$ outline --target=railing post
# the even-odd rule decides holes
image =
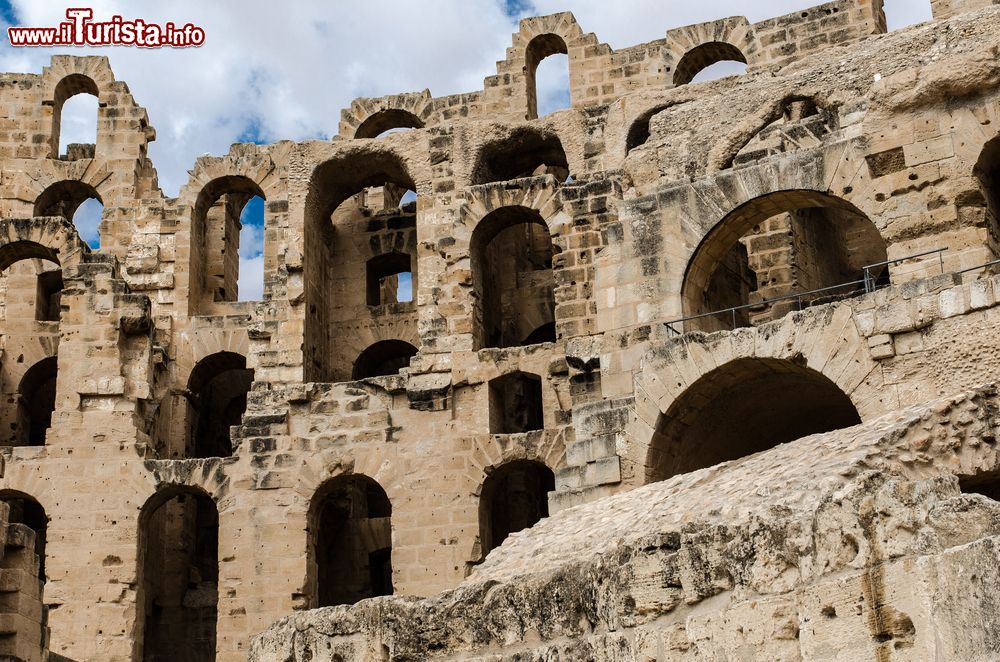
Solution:
[[[736,307],[732,308],[732,330],[736,329]]]
[[[945,273],[944,269],[943,256],[943,251],[938,251],[939,261],[941,272],[943,274]]]

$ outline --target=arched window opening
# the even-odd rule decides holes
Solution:
[[[308,521],[309,543],[308,584],[313,608],[354,603],[367,598],[393,594],[391,552],[391,504],[385,490],[375,481],[363,475],[344,475],[329,480],[318,490],[312,501]]]
[[[346,154],[318,166],[314,173],[306,200],[304,271],[306,309],[304,378],[308,381],[326,382],[350,380],[356,356],[347,353],[349,346],[337,340],[346,325],[353,325],[370,302],[368,287],[358,288],[359,281],[367,284],[367,263],[374,253],[398,252],[411,256],[411,268],[417,265],[412,256],[416,254],[415,196],[407,193],[417,189],[401,159],[389,151],[365,147]],[[407,279],[399,273],[396,282],[397,302]],[[411,297],[413,283],[419,275],[409,268]]]
[[[378,306],[402,302],[413,301],[412,289],[411,255],[402,253],[394,252],[377,256],[369,259],[366,265],[367,295],[368,306]]]
[[[560,36],[551,33],[536,36],[529,42],[525,54],[525,71],[527,102],[526,120],[539,118],[539,91],[542,93],[543,108],[550,111],[570,106],[570,99],[568,65],[568,57],[557,59],[550,74],[547,67],[539,76],[539,66],[545,58],[558,55],[568,55],[568,48],[565,42]]]
[[[555,322],[554,279],[552,268],[553,245],[545,223],[537,211],[522,207],[503,207],[492,212],[481,220],[473,233],[471,244],[471,259],[475,300],[475,321],[474,330],[477,348],[520,346],[536,329]]]
[[[515,434],[544,429],[542,386],[541,378],[537,375],[523,372],[515,372],[494,379],[489,382],[489,415],[490,433],[495,434]]]
[[[25,551],[33,555],[35,559],[28,559],[27,564],[20,558],[8,559],[9,549],[4,555],[0,563],[0,567],[7,569],[21,569],[30,568],[42,583],[46,581],[45,562],[46,537],[48,524],[48,518],[42,506],[33,498],[21,493],[9,490],[2,490],[0,494],[0,500],[7,504],[9,508],[9,515],[8,524],[22,525],[31,531],[34,543],[25,547]],[[41,598],[40,588],[37,598]]]
[[[931,4],[930,0],[884,0],[884,10],[887,31],[894,31],[910,25],[933,20]]]
[[[63,79],[56,87],[53,102],[53,133],[51,141],[52,157],[64,160],[74,160],[94,158],[96,149],[98,124],[99,92],[95,82],[88,77],[81,74],[71,74]]]
[[[647,456],[646,467],[646,482],[654,482],[750,455],[813,434],[835,430],[860,423],[858,412],[846,394],[828,378],[816,371],[791,360],[747,358],[734,360],[715,369],[700,378],[679,396],[660,418]]]
[[[58,322],[61,314],[61,291],[63,287],[62,271],[59,267],[45,271],[41,271],[36,278],[35,309],[35,321],[47,321]]]
[[[12,655],[16,651],[28,651],[35,653],[48,649],[48,608],[43,601],[43,593],[46,580],[46,542],[48,519],[42,506],[33,497],[11,490],[0,491],[0,498],[9,508],[3,554],[0,560],[0,571],[4,576],[3,604],[6,616],[2,641],[6,659],[41,659]]]
[[[376,138],[397,131],[424,127],[422,120],[412,113],[402,109],[385,109],[371,115],[359,125],[355,133],[355,138]]]
[[[736,74],[744,73],[746,69],[747,59],[740,49],[731,44],[716,41],[702,44],[688,51],[674,67],[673,84],[678,86],[694,82],[702,82]]]
[[[60,216],[73,222],[81,238],[92,248],[99,248],[100,242],[99,231],[104,209],[103,203],[97,192],[92,186],[76,180],[65,180],[49,186],[36,200],[33,216]]]
[[[982,196],[985,201],[985,222],[993,249],[994,255],[1000,255],[1000,136],[986,143],[974,168],[974,174],[980,185]],[[983,204],[980,200],[979,204]]]
[[[480,543],[483,559],[491,551],[500,546],[509,535],[531,527],[549,515],[548,504],[548,493],[555,490],[554,472],[538,461],[518,460],[503,465],[488,476],[483,485],[480,500]]]
[[[231,427],[242,425],[242,418],[247,406],[247,397],[253,382],[254,373],[252,369],[247,369],[245,356],[232,352],[218,352],[199,361],[192,371],[188,381],[189,414],[187,424],[188,452],[190,457],[199,458],[232,456],[234,450],[231,437]]]
[[[385,376],[396,374],[402,369],[409,366],[411,360],[417,353],[418,349],[409,343],[399,340],[384,340],[375,343],[364,350],[355,362],[352,374],[352,379],[359,380],[372,377]]]
[[[41,446],[45,444],[48,430],[51,426],[56,400],[57,357],[53,356],[41,360],[27,370],[21,380],[18,391],[16,421],[14,425],[13,446]]]
[[[481,148],[471,179],[473,184],[481,184],[549,174],[553,175],[559,183],[566,182],[570,175],[566,156],[558,136],[552,133],[545,133],[529,128],[516,129],[506,140],[489,143]]]
[[[191,490],[173,494],[157,494],[149,500],[140,515],[139,580],[139,606],[143,636],[141,643],[141,659],[147,662],[172,662],[176,660],[207,662],[215,660],[218,599],[218,543],[219,519],[217,507],[213,500],[203,493]]]
[[[251,243],[242,254],[259,259],[260,277],[259,290],[255,285],[253,294],[263,293],[263,213],[265,196],[255,181],[243,176],[225,176],[213,180],[202,189],[194,206],[191,230],[191,272],[192,304],[197,312],[212,312],[212,302],[240,301],[239,284],[241,277],[241,235],[251,239]],[[244,218],[252,222],[244,234],[242,222]],[[254,197],[260,199],[247,209]]]
[[[798,309],[854,296],[869,289],[888,284],[888,269],[884,266],[865,268],[886,261],[886,245],[874,224],[848,201],[814,191],[783,191],[759,197],[734,210],[711,231],[696,250],[688,266],[682,291],[685,316],[705,316],[685,322],[685,330],[712,331],[765,323]]]

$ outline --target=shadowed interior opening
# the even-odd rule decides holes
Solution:
[[[142,632],[142,659],[147,662],[174,662],[178,660],[205,662],[215,660],[218,599],[218,542],[219,520],[217,508],[213,500],[202,492],[181,489],[154,495],[146,505],[140,517],[140,608]]]
[[[860,424],[858,412],[849,398],[837,385],[820,373],[792,360],[747,358],[734,360],[707,373],[686,389],[660,417],[646,460],[646,482],[654,482],[753,454],[810,435]]]
[[[517,460],[505,464],[494,471],[486,478],[482,490],[480,504],[480,542],[483,559],[491,551],[502,544],[509,535],[533,526],[540,520],[548,516],[548,493],[555,490],[554,472],[541,462],[528,460]]]
[[[363,475],[343,475],[327,481],[314,496],[309,515],[310,552],[309,570],[312,608],[352,603],[366,598],[393,594],[391,555],[391,505],[385,490],[375,481]]]
[[[502,207],[483,217],[473,233],[470,249],[475,299],[474,333],[477,348],[521,346],[527,341],[555,341],[554,275],[552,269],[553,245],[547,228],[538,211],[522,207]]]
[[[233,454],[231,427],[240,425],[247,406],[247,397],[253,382],[254,371],[246,368],[246,358],[238,353],[228,352],[218,352],[199,361],[192,371],[188,381],[189,403],[187,454],[193,458],[227,457]]]

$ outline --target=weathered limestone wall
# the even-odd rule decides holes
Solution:
[[[488,555],[497,511],[518,522],[618,493],[629,505],[658,489],[697,513],[711,508],[688,495],[700,473],[641,488],[659,477],[671,424],[699,418],[701,404],[748,376],[782,375],[759,393],[783,393],[747,416],[747,433],[766,446],[770,429],[749,424],[776,410],[792,419],[809,393],[836,394],[845,412],[881,431],[881,416],[994,381],[998,279],[981,265],[997,257],[1000,123],[1000,15],[994,7],[886,35],[880,2],[844,0],[753,25],[740,17],[672,31],[662,40],[612,52],[565,13],[525,20],[483,90],[439,99],[424,91],[356,101],[342,113],[340,135],[328,141],[232,146],[227,155],[199,157],[177,199],[163,196],[144,150],[156,132],[104,58],[57,57],[41,74],[0,75],[0,268],[5,319],[0,324],[3,458],[0,499],[29,498],[47,517],[44,590],[53,652],[74,659],[138,660],[180,656],[179,641],[198,641],[196,658],[245,659],[252,637],[286,615],[319,605],[324,508],[360,485],[379,512],[356,513],[355,568],[383,568],[387,527],[393,594],[426,597],[470,581],[456,596],[473,596],[518,544]],[[898,260],[876,291],[798,312],[770,311],[771,322],[706,335],[690,322],[665,324],[688,315],[734,247],[782,213],[813,223],[820,212],[831,228],[806,227],[781,259],[802,287],[819,286],[869,262],[877,247]],[[264,198],[264,301],[234,301],[234,236],[242,200]],[[54,404],[43,444],[21,445],[9,424],[32,381],[24,375],[45,360],[56,367]],[[532,120],[527,65],[559,49],[569,54],[572,107]],[[99,96],[98,143],[56,159],[58,108],[76,91]],[[937,470],[918,475],[877,465],[877,483],[891,509],[899,491],[916,490],[928,510],[968,503]],[[415,301],[375,304],[367,298],[370,261],[396,254],[409,259]],[[819,503],[795,504],[813,447],[789,444],[783,474],[759,470],[790,490],[782,527],[814,517]],[[749,63],[748,75],[683,85],[687,73],[735,51],[700,45],[725,42]],[[80,202],[95,195],[104,203],[100,250],[84,246],[69,219]],[[59,320],[38,320],[36,266],[42,261],[60,266]],[[923,562],[947,572],[956,549],[949,542],[920,548],[898,533],[903,551],[882,564]],[[383,340],[417,349],[388,374],[354,379],[361,357],[401,358],[367,351]],[[715,619],[677,636],[683,646],[729,646],[740,635]],[[948,619],[901,602],[913,625],[893,633],[927,652],[928,618]],[[513,631],[502,619],[489,640],[472,637],[469,651],[501,650]],[[833,564],[858,582],[877,561],[862,554]],[[819,570],[794,584],[804,600],[835,581]],[[565,631],[567,651],[591,644],[576,618]],[[350,618],[371,619],[387,606],[421,603],[375,601],[359,606]],[[583,564],[586,545],[575,539],[553,545]],[[394,654],[423,657],[416,640],[389,644]],[[846,495],[844,527],[868,517]],[[855,461],[849,454],[830,456],[829,476]],[[969,541],[996,535],[974,516]],[[698,613],[720,615],[724,607],[699,599]],[[387,577],[362,577],[351,585],[372,588]],[[485,321],[492,314],[504,332],[492,339]],[[809,647],[834,636],[835,628],[820,628]],[[538,552],[543,568],[569,567]],[[846,432],[815,438],[854,444]],[[398,207],[404,190],[415,191],[417,202]],[[613,520],[604,501],[588,513]],[[640,545],[601,553],[639,554]],[[593,534],[610,543],[603,521]],[[925,530],[946,539],[937,521]],[[735,457],[758,448],[727,448]]]
[[[995,481],[998,460],[993,441],[998,426],[996,392],[993,386],[881,417],[865,425],[803,439],[749,457],[563,511],[527,531],[513,536],[458,588],[429,599],[384,598],[287,617],[255,639],[249,658],[255,661],[287,659],[511,659],[559,657],[596,660],[764,658],[771,659],[987,659],[995,652],[998,617],[995,602],[985,587],[996,581],[999,505],[977,491],[976,476]]]

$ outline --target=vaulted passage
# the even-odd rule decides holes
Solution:
[[[407,342],[398,340],[384,340],[371,345],[360,355],[355,363],[353,371],[353,379],[358,380],[367,378],[397,374],[403,368],[408,366],[412,357],[416,355],[418,349]]]
[[[492,212],[481,220],[474,231],[471,242],[471,260],[475,295],[475,339],[477,348],[494,347],[508,347],[555,341],[554,312],[554,278],[552,269],[553,245],[544,221],[537,211],[522,207],[503,207]]]
[[[511,434],[543,429],[544,425],[541,378],[537,375],[521,372],[515,372],[491,380],[489,384],[489,410],[490,432],[494,434]]]
[[[83,240],[92,248],[100,247],[100,225],[102,221],[104,208],[103,203],[96,189],[86,183],[75,180],[65,180],[50,185],[36,199],[33,212],[33,216],[60,216],[72,222]]]
[[[355,133],[355,138],[375,138],[395,130],[421,128],[425,125],[417,116],[407,110],[399,109],[386,109],[375,113],[364,120],[358,127]]]
[[[390,334],[406,337],[406,330],[416,331],[416,315],[412,300],[418,279],[416,253],[416,225],[417,207],[416,188],[402,160],[390,152],[366,146],[323,163],[314,171],[306,201],[304,264],[306,312],[305,327],[305,364],[303,368],[306,381],[337,382],[356,379],[358,357],[366,348],[354,344],[373,326],[392,323],[399,332]]]
[[[9,508],[8,524],[4,530],[3,551],[0,561],[0,574],[4,580],[0,585],[0,610],[3,614],[3,628],[0,632],[0,656],[7,660],[40,659],[22,655],[28,651],[37,651],[48,645],[48,607],[44,605],[43,595],[46,578],[46,542],[48,519],[43,507],[31,496],[12,490],[2,490],[0,498]]]
[[[214,501],[205,494],[191,490],[173,494],[157,494],[148,501],[140,516],[140,586],[139,599],[143,637],[141,641],[142,659],[149,662],[210,661],[215,659],[218,597],[218,512]]]
[[[847,427],[860,423],[860,417],[850,399],[835,384],[822,374],[789,359],[736,359],[702,376],[681,395],[660,418],[646,460],[646,482],[653,482],[739,458],[809,435]]]
[[[231,426],[240,426],[247,406],[247,397],[253,382],[253,370],[247,369],[245,356],[232,352],[220,352],[202,359],[193,369],[188,381],[189,403],[187,456],[197,458],[232,456]]]
[[[759,324],[777,319],[794,310],[855,295],[868,289],[888,284],[889,274],[886,265],[886,245],[874,224],[848,201],[816,191],[781,191],[756,198],[733,210],[711,230],[695,251],[687,267],[682,292],[685,317],[703,315],[684,323],[684,330],[712,331]]]
[[[391,504],[384,490],[376,481],[361,475],[345,475],[328,480],[314,495],[308,520],[310,545],[308,566],[311,608],[352,603],[363,599],[393,593],[391,553]]]
[[[40,446],[45,444],[47,435],[51,425],[56,399],[57,357],[53,356],[41,360],[26,371],[18,388],[17,417],[14,429],[14,446]]]
[[[513,131],[508,137],[485,144],[479,152],[471,179],[472,184],[484,184],[547,174],[553,175],[559,183],[564,182],[569,176],[568,160],[557,134],[530,128],[520,128]]]
[[[509,535],[530,527],[549,515],[548,506],[548,493],[555,490],[555,481],[553,471],[540,462],[527,460],[516,460],[503,465],[490,474],[484,482],[480,498],[480,541],[483,559],[492,550],[501,545]]]

